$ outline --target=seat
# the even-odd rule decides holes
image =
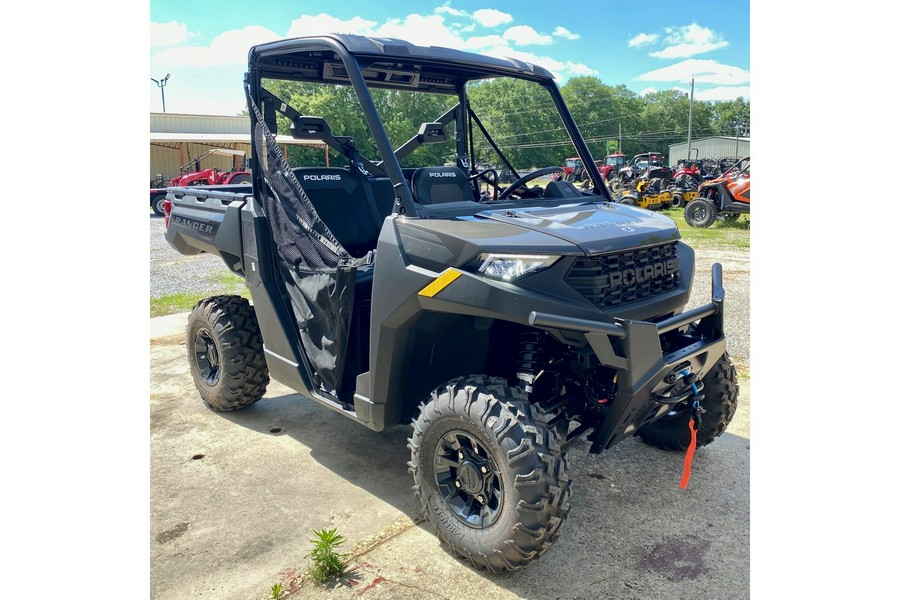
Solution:
[[[416,170],[411,181],[413,194],[418,204],[429,205],[466,201],[475,201],[474,190],[465,173],[457,167],[423,167]]]
[[[376,247],[384,218],[389,213],[393,203],[393,192],[388,180],[371,182],[356,171],[340,168],[294,168],[294,173],[313,205],[318,215],[340,243],[353,257],[360,258]]]

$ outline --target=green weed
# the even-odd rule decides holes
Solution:
[[[313,550],[305,557],[311,559],[313,564],[309,574],[315,583],[321,584],[333,577],[340,577],[344,575],[346,570],[346,564],[344,560],[349,554],[339,552],[335,549],[344,544],[345,540],[335,529],[327,530],[313,531],[314,537],[308,540],[313,544]]]

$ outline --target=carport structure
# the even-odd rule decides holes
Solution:
[[[249,116],[237,116],[166,113],[150,113],[150,167],[148,181],[153,182],[157,174],[162,174],[165,182],[182,173],[179,167],[190,163],[213,148],[223,148],[244,151],[244,156],[208,155],[194,165],[192,171],[213,167],[225,171],[245,169],[245,156],[251,155]],[[279,135],[275,137],[282,147],[282,151],[287,155],[287,145],[311,145],[322,149],[326,166],[330,166],[327,146],[320,141],[297,140],[285,135]]]

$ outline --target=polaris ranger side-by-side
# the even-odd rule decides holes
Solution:
[[[566,454],[571,442],[585,435],[594,454],[635,435],[658,447],[682,451],[710,443],[726,429],[736,409],[738,385],[725,345],[721,267],[713,265],[711,302],[685,312],[693,279],[694,255],[669,217],[614,203],[550,72],[531,64],[381,38],[327,35],[274,42],[251,48],[245,81],[252,135],[252,185],[222,191],[198,187],[168,189],[166,240],[181,254],[214,253],[246,281],[253,304],[238,296],[215,296],[199,302],[188,319],[188,358],[200,396],[215,411],[243,409],[262,399],[270,376],[309,398],[376,431],[411,422],[409,471],[424,513],[453,552],[491,571],[517,570],[550,549],[569,513],[571,487]],[[526,171],[490,126],[503,126],[503,115],[479,110],[494,85],[508,84],[551,113],[573,144],[562,156],[578,154],[594,185],[589,190],[552,176],[561,166]],[[326,143],[346,166],[325,168],[291,164],[274,140],[277,132]],[[391,103],[410,94],[422,99],[404,106],[436,106],[436,113],[398,135],[403,116]],[[324,114],[330,105],[352,103],[359,118]],[[515,180],[502,187],[494,169],[477,170],[476,164],[501,165]],[[367,125],[352,137],[344,134],[354,123]],[[544,118],[536,129],[553,128]]]

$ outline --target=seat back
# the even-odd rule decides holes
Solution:
[[[474,190],[463,171],[457,167],[424,167],[416,170],[412,177],[412,190],[416,201],[421,204],[428,205],[475,200]]]
[[[376,215],[384,210],[385,199],[375,203],[373,188],[371,184],[354,170],[339,168],[294,168],[294,173],[310,200],[319,216],[342,246],[353,256],[358,258],[375,249],[383,221],[383,217],[379,220]],[[384,194],[384,185],[376,186],[380,196]],[[374,208],[380,204],[381,208]]]

